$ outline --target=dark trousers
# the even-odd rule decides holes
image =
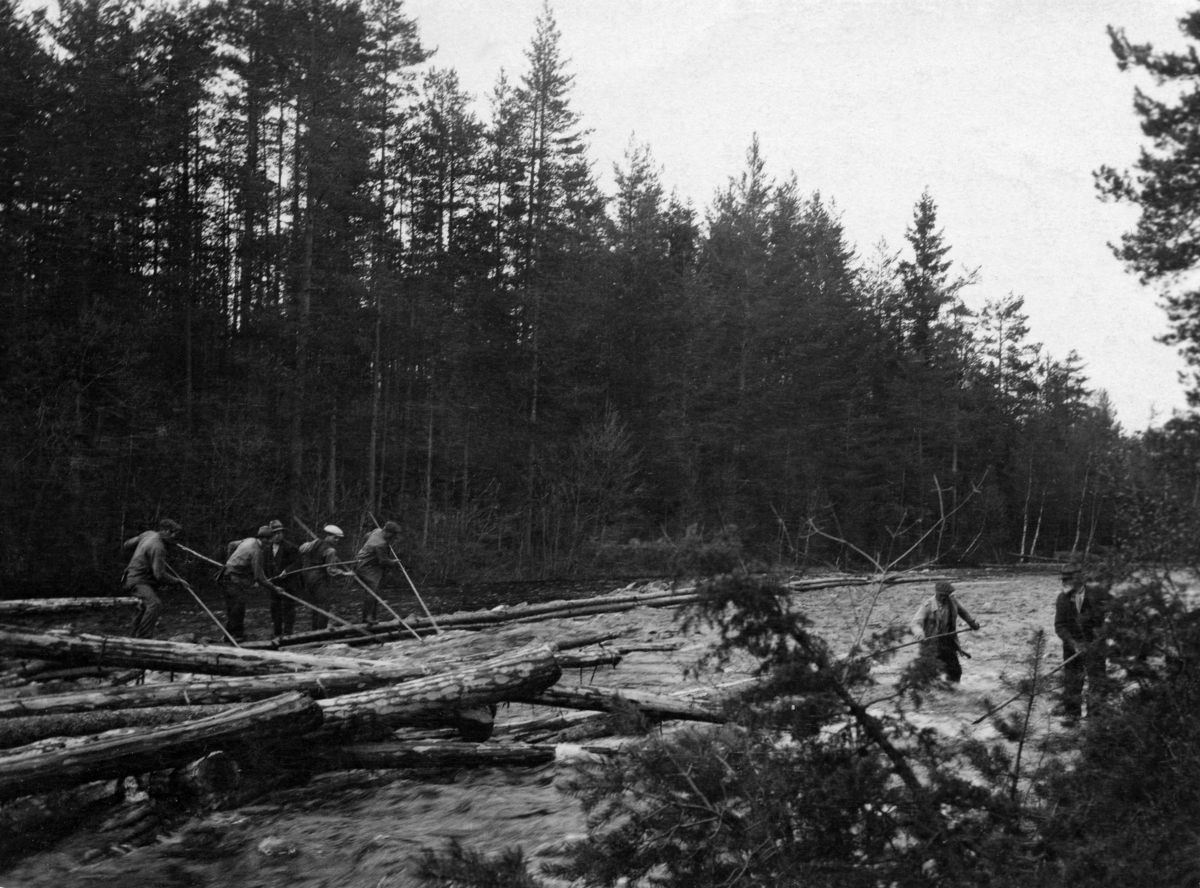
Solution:
[[[255,585],[232,577],[227,577],[223,588],[226,617],[226,630],[237,641],[243,641],[245,637],[245,615],[247,603],[249,596]]]
[[[960,681],[962,674],[962,668],[959,660],[957,640],[953,637],[944,637],[937,640],[938,644],[936,656],[942,666],[946,678],[949,682],[956,683]]]
[[[323,576],[306,585],[305,600],[325,611],[329,611],[331,598],[329,580]],[[311,629],[315,631],[327,628],[329,621],[325,615],[306,608],[311,615]],[[315,571],[311,573],[323,573],[323,571]]]
[[[1085,681],[1087,686],[1087,697],[1089,713],[1099,704],[1104,692],[1106,680],[1106,659],[1103,654],[1089,649],[1078,657],[1065,663],[1063,671],[1062,707],[1064,714],[1078,718],[1082,713]],[[1068,660],[1073,653],[1068,645],[1064,644],[1063,653],[1064,661]]]
[[[296,602],[291,598],[272,592],[270,599],[270,609],[274,635],[279,637],[292,635],[294,631],[296,608]]]
[[[125,590],[128,595],[138,598],[139,602],[133,620],[130,631],[131,636],[137,638],[152,638],[163,607],[162,602],[153,586],[146,584],[138,584]]]
[[[379,603],[377,596],[382,577],[373,581],[369,578],[358,575],[359,579],[377,595],[372,595],[367,590],[360,586],[363,595],[362,600],[361,623],[374,622],[378,621]]]

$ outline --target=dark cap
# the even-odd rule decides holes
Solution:
[[[1082,563],[1076,560],[1071,560],[1062,566],[1061,574],[1064,578],[1078,576],[1084,573],[1084,569]]]
[[[271,521],[268,526],[272,534],[276,532],[280,532],[284,530],[284,525],[280,521],[276,519]]]
[[[162,518],[159,523],[158,528],[160,532],[165,531],[178,532],[182,531],[182,526],[177,522],[169,518]]]
[[[386,535],[395,535],[401,532],[400,526],[395,521],[387,521],[382,528]]]
[[[258,528],[257,535],[260,538],[269,537],[273,535],[273,531],[269,525],[263,525]]]
[[[939,581],[935,586],[935,593],[944,593],[948,594],[954,591],[952,584],[947,581]]]

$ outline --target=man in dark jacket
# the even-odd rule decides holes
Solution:
[[[289,572],[298,570],[301,566],[300,548],[284,537],[284,527],[280,521],[274,520],[267,526],[272,535],[263,548],[264,573],[284,591],[293,596],[300,595],[303,574]],[[293,635],[295,622],[296,600],[272,590],[270,604],[274,637]]]
[[[177,577],[167,561],[167,543],[174,539],[182,529],[181,525],[167,517],[159,522],[158,530],[149,530],[124,542],[123,550],[131,556],[123,577],[123,588],[127,594],[140,599],[129,634],[137,638],[149,638],[153,636],[163,606],[157,591],[164,585],[182,585],[182,581]]]
[[[355,573],[363,583],[377,594],[371,595],[364,589],[362,603],[362,623],[377,621],[379,602],[377,596],[380,588],[384,569],[389,566],[400,567],[401,563],[395,555],[393,548],[393,541],[400,533],[399,525],[389,520],[383,527],[371,532],[356,557]]]
[[[962,669],[958,656],[960,650],[957,639],[957,620],[960,615],[973,631],[978,630],[979,624],[965,607],[954,596],[952,583],[941,581],[935,585],[935,594],[921,605],[913,617],[911,628],[918,639],[926,640],[923,649],[935,645],[934,650],[948,681],[955,684],[961,680]]]
[[[1064,672],[1061,708],[1057,709],[1068,721],[1075,721],[1081,716],[1084,686],[1086,679],[1089,713],[1098,702],[1104,688],[1107,662],[1101,643],[1097,641],[1105,619],[1109,597],[1108,591],[1101,586],[1088,584],[1084,565],[1076,560],[1065,565],[1062,572],[1062,590],[1056,598],[1055,613],[1055,632],[1063,641]]]

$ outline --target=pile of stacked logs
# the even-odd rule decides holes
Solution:
[[[720,722],[719,711],[678,698],[563,682],[564,673],[618,663],[626,650],[613,642],[618,633],[563,629],[551,643],[488,619],[486,632],[448,632],[435,640],[378,646],[359,657],[357,648],[280,649],[144,639],[62,630],[38,631],[0,624],[0,811],[0,831],[15,835],[23,820],[80,814],[103,795],[130,783],[200,810],[240,803],[265,790],[329,770],[517,765],[541,765],[555,758],[555,739],[596,735],[597,713],[635,711],[648,720],[681,719]],[[507,703],[529,704],[532,715],[493,734],[496,706]]]

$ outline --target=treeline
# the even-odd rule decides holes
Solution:
[[[1134,462],[1103,397],[1089,393],[1077,356],[1056,361],[1030,339],[1020,297],[1008,296],[971,313],[962,298],[974,275],[956,272],[932,196],[919,196],[903,250],[859,258],[827,199],[770,175],[756,139],[739,171],[702,212],[670,195],[648,148],[632,144],[608,195],[598,187],[552,11],[543,9],[520,72],[500,75],[483,103],[466,94],[452,69],[434,66],[400,0],[222,0],[179,8],[105,0],[68,0],[57,18],[22,13],[15,0],[0,0],[0,291],[4,296],[0,543],[6,573],[59,584],[115,575],[118,542],[165,514],[183,521],[191,545],[216,545],[273,517],[340,522],[353,534],[371,514],[401,519],[418,573],[433,580],[503,572],[542,575],[649,565],[664,543],[726,531],[762,559],[866,564],[855,549],[889,560],[992,560],[1121,542],[1120,491]]]

